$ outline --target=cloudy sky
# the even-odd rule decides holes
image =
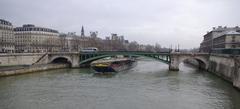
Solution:
[[[240,0],[0,0],[0,18],[5,19],[11,22],[16,26],[20,26],[27,23],[34,24],[39,26],[52,28],[62,32],[77,32],[79,35],[83,24],[88,35],[90,31],[99,31],[99,37],[104,38],[112,33],[116,33],[123,36],[131,41],[135,40],[143,44],[152,44],[159,43],[163,46],[168,47],[171,45],[176,46],[174,45],[180,44],[180,48],[191,48],[198,47],[203,38],[202,36],[213,27],[218,26],[240,26],[240,19],[239,8]]]

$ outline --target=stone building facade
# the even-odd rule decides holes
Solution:
[[[209,32],[203,36],[204,38],[201,44],[200,45],[200,52],[211,52],[212,49],[215,49],[215,47],[219,48],[221,47],[225,48],[227,47],[228,49],[228,46],[219,45],[220,41],[221,43],[230,43],[228,42],[221,42],[222,41],[229,41],[227,40],[223,40],[224,38],[222,37],[226,37],[223,35],[226,35],[228,39],[229,37],[229,35],[232,35],[227,33],[236,32],[240,32],[240,27],[236,26],[237,27],[224,27],[220,26],[217,28],[213,27],[213,30]]]
[[[52,29],[40,27],[36,27],[36,26],[31,24],[27,24],[20,27],[18,27],[14,28],[15,40],[16,47],[15,45],[16,52],[56,52],[60,51],[61,48],[60,43],[61,45],[58,31]]]
[[[13,27],[12,23],[11,23],[8,21],[1,19],[0,20],[0,53],[9,53],[9,52],[11,53],[15,51],[15,40],[13,31]]]
[[[213,40],[213,47],[216,48],[231,48],[235,49],[236,48],[240,48],[240,33],[235,31],[231,31],[218,37],[214,39]]]
[[[79,36],[77,36],[75,32],[70,32],[66,34],[63,34],[65,33],[60,34],[61,45],[62,47],[61,51],[66,52],[75,52],[79,51],[80,47],[79,46]]]
[[[81,36],[78,35],[74,32],[68,32],[67,34],[63,33],[60,34],[61,50],[61,51],[66,52],[77,52],[81,51],[81,49],[88,47],[92,46],[91,45],[91,37]]]
[[[128,48],[133,48],[135,47],[135,43],[130,44],[128,41],[124,39],[124,36],[118,36],[117,34],[113,34],[105,39],[98,37],[98,31],[90,32],[90,36],[85,36],[84,28],[82,26],[81,35],[76,35],[76,33],[74,32],[70,32],[66,34],[61,34],[56,30],[48,28],[43,27],[39,27],[31,24],[26,24],[20,27],[15,27],[9,22],[5,20],[0,19],[0,53],[14,52],[19,53],[31,53],[52,52],[78,52],[82,50],[80,49],[91,47],[95,47],[103,51],[115,51],[119,50],[121,51],[132,50]]]

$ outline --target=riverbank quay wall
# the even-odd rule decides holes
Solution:
[[[44,54],[45,53],[20,53],[22,54],[18,53],[15,53],[11,54],[0,54],[0,66],[9,66],[24,65],[31,65],[38,61]],[[39,63],[40,64],[47,64],[47,60],[44,61],[46,62],[41,61],[43,62]]]
[[[43,71],[57,69],[70,67],[69,66],[68,64],[47,64],[45,65],[34,65],[26,67],[19,68],[13,69],[15,68],[6,70],[0,70],[0,77],[8,76],[17,75],[30,73]]]
[[[209,66],[207,70],[208,71],[215,74],[228,81],[233,83],[233,86],[239,89],[240,89],[240,55],[234,55],[218,54],[211,54],[209,58]]]
[[[68,62],[65,62],[71,64],[71,67],[79,67],[79,63],[80,59],[79,53],[61,53],[55,52],[57,53],[51,52],[53,53],[20,53],[4,54],[0,54],[0,67],[3,66],[10,66],[27,65],[39,65],[53,63],[55,59],[56,60],[60,60],[64,59]],[[64,61],[63,63],[65,63]]]

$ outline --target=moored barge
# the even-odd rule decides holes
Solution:
[[[99,73],[115,72],[118,72],[123,71],[129,69],[135,66],[136,64],[136,63],[135,59],[131,58],[112,58],[108,59],[102,59],[95,61],[91,63],[91,68],[98,72]]]

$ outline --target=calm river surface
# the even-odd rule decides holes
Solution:
[[[94,76],[90,69],[62,69],[37,73],[0,78],[0,109],[240,109],[240,92],[233,88],[231,84],[211,74],[204,71],[200,71],[189,66],[182,64],[179,71],[177,72],[168,71],[168,67],[166,64],[159,62],[147,60],[138,61],[138,65],[134,68],[128,71],[119,73],[112,76]]]

